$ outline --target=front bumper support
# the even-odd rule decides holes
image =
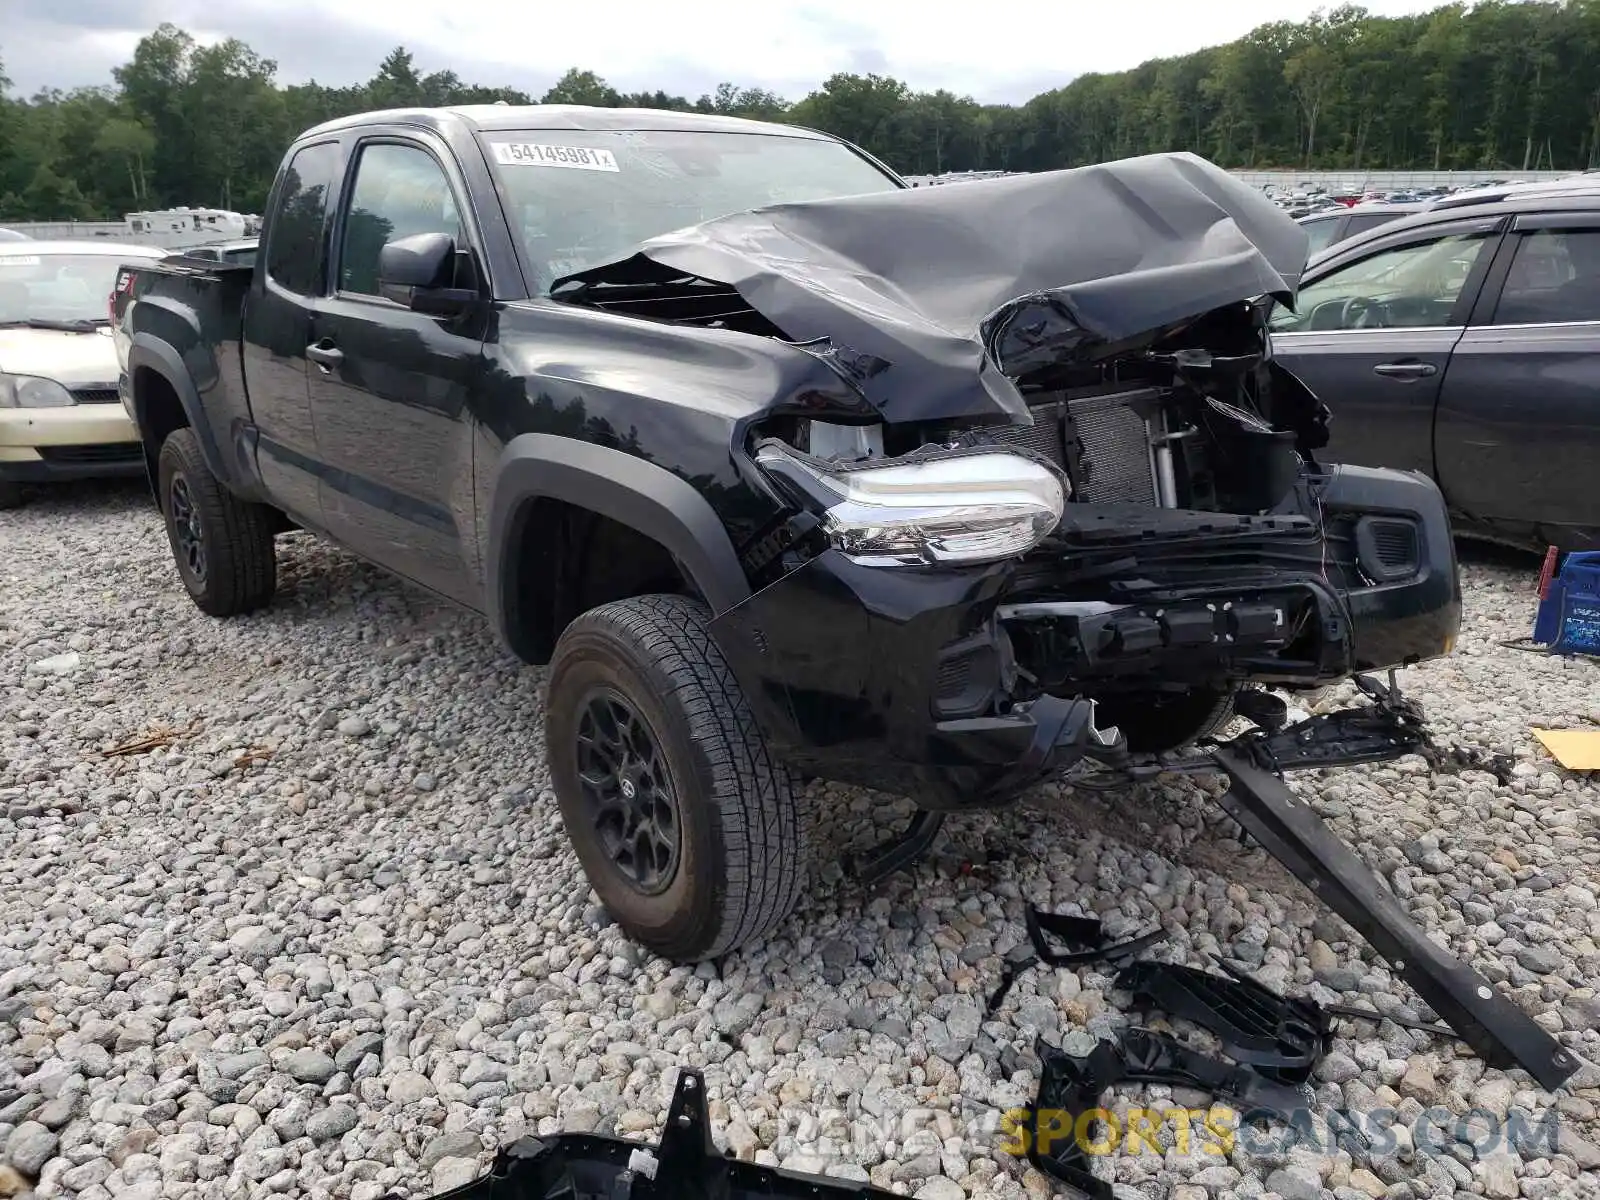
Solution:
[[[1232,784],[1220,799],[1221,807],[1269,852],[1365,938],[1413,988],[1488,1064],[1499,1069],[1520,1065],[1546,1090],[1555,1091],[1581,1064],[1526,1013],[1499,993],[1481,976],[1447,952],[1418,928],[1376,875],[1281,779],[1256,763],[1248,753],[1226,743],[1210,753]]]
[[[660,1140],[655,1146],[599,1134],[567,1133],[546,1137],[523,1137],[501,1149],[487,1175],[436,1196],[432,1200],[754,1200],[770,1198],[797,1200],[891,1200],[893,1193],[871,1186],[737,1160],[717,1150],[712,1138],[703,1075],[696,1069],[682,1068]],[[400,1200],[393,1192],[381,1200]]]

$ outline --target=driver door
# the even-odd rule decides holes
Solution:
[[[476,238],[460,200],[466,191],[445,149],[412,130],[369,133],[357,148],[332,248],[328,287],[313,309],[308,348],[310,399],[321,462],[321,505],[327,532],[360,555],[466,605],[481,602],[474,538],[473,445],[469,401],[483,379],[483,314],[448,319],[406,309],[378,294],[378,258],[386,241],[425,232],[450,233],[462,250],[476,252]]]
[[[1278,308],[1271,318],[1273,354],[1331,408],[1330,444],[1318,454],[1319,460],[1420,471],[1434,476],[1433,423],[1441,382],[1498,240],[1499,218],[1479,219],[1424,226],[1359,246],[1320,265],[1301,287],[1296,312]]]

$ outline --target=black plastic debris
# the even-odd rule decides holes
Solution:
[[[1389,671],[1387,685],[1369,675],[1354,675],[1352,681],[1372,704],[1316,715],[1288,724],[1286,706],[1280,714],[1271,694],[1246,691],[1240,696],[1250,698],[1240,712],[1259,727],[1224,743],[1260,768],[1281,777],[1284,771],[1390,761],[1407,753],[1418,753],[1435,773],[1457,773],[1468,769],[1492,774],[1503,787],[1511,781],[1512,759],[1473,747],[1441,746],[1430,732],[1420,703],[1402,694],[1393,670]]]
[[[738,1161],[717,1149],[711,1135],[702,1074],[682,1068],[659,1145],[592,1134],[563,1134],[544,1138],[524,1137],[501,1149],[488,1173],[461,1187],[435,1195],[431,1200],[750,1200],[771,1197],[799,1200],[877,1200],[894,1194],[868,1185]]]
[[[1022,973],[1041,963],[1052,966],[1077,966],[1103,962],[1115,964],[1133,957],[1164,939],[1165,931],[1159,928],[1120,942],[1109,942],[1100,920],[1046,912],[1030,905],[1023,916],[1032,949],[1031,953],[1020,948],[1008,958],[999,984],[989,997],[985,1014],[992,1017]],[[1076,949],[1057,949],[1058,943]]]
[[[1340,1005],[1325,1005],[1322,1010],[1331,1015],[1376,1022],[1388,1021],[1398,1026],[1457,1041],[1466,1041],[1462,1034],[1440,1024],[1415,1020],[1360,1007]]]
[[[1123,1082],[1155,1083],[1193,1088],[1240,1106],[1242,1122],[1272,1119],[1288,1122],[1309,1103],[1302,1089],[1265,1078],[1247,1067],[1210,1058],[1169,1037],[1150,1030],[1137,1028],[1125,1031],[1114,1041],[1101,1039],[1086,1056],[1074,1056],[1039,1039],[1035,1048],[1043,1066],[1036,1100],[1027,1117],[1027,1155],[1032,1166],[1095,1200],[1113,1200],[1111,1184],[1093,1175],[1088,1147],[1099,1142],[1094,1120],[1084,1121],[1084,1115],[1103,1108],[1102,1097],[1112,1088]]]
[[[1114,962],[1134,955],[1161,941],[1166,933],[1159,928],[1120,942],[1108,943],[1102,924],[1096,919],[1049,913],[1031,906],[1025,913],[1025,925],[1039,961],[1052,966],[1075,966],[1101,962]],[[1058,950],[1052,943],[1052,938],[1071,946],[1081,947],[1076,950]]]
[[[1268,1078],[1289,1084],[1303,1084],[1331,1045],[1331,1018],[1315,999],[1285,997],[1223,963],[1224,976],[1186,966],[1141,960],[1120,970],[1114,986],[1132,994],[1134,1008],[1142,1012],[1157,1011],[1191,1022],[1216,1036],[1228,1056]]]
[[[1113,986],[1133,993],[1133,1007],[1142,1013],[1157,1010],[1192,1022],[1217,1036],[1230,1056],[1272,1078],[1295,1084],[1304,1082],[1331,1044],[1331,1018],[1342,1017],[1376,1022],[1389,1021],[1398,1026],[1462,1042],[1462,1035],[1443,1025],[1415,1020],[1366,1008],[1335,1004],[1325,1005],[1309,997],[1284,997],[1225,961],[1217,964],[1226,975],[1211,974],[1196,968],[1141,960],[1121,970]]]

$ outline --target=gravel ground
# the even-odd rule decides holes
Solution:
[[[839,875],[839,851],[886,836],[908,808],[859,791],[813,785],[810,796],[830,820],[808,899],[768,945],[692,971],[643,956],[597,908],[566,845],[542,760],[538,673],[511,662],[483,623],[299,534],[281,542],[281,596],[269,612],[227,624],[204,618],[182,594],[157,520],[136,488],[67,491],[0,517],[0,1049],[0,1193],[59,1197],[423,1196],[475,1176],[495,1146],[523,1132],[592,1129],[655,1137],[679,1062],[705,1069],[717,1137],[745,1157],[862,1179],[935,1200],[1050,1193],[1047,1181],[1001,1150],[996,1113],[1033,1097],[1036,1033],[1074,1045],[1125,1022],[1104,973],[1037,970],[1023,977],[993,1022],[980,1014],[1005,952],[1021,941],[1023,901],[1104,918],[1116,933],[1164,920],[1175,960],[1224,951],[1256,967],[1266,982],[1415,1015],[1417,1000],[1273,861],[1234,842],[1193,785],[1106,796],[1046,787],[1022,810],[955,820],[934,858],[870,896]],[[1517,755],[1517,780],[1506,790],[1479,774],[1430,778],[1416,761],[1302,777],[1297,786],[1382,871],[1419,922],[1476,964],[1589,1063],[1600,1061],[1600,792],[1546,759],[1527,726],[1600,721],[1600,670],[1497,646],[1531,629],[1533,565],[1481,558],[1466,567],[1468,623],[1455,656],[1404,674],[1444,735]],[[1461,1047],[1387,1023],[1345,1023],[1316,1085],[1316,1104],[1394,1123],[1368,1147],[1238,1137],[1230,1150],[1199,1135],[1101,1161],[1134,1194],[1178,1197],[1565,1196],[1600,1190],[1600,1070],[1587,1064],[1558,1099],[1518,1072],[1488,1070]],[[1489,1137],[1507,1112],[1522,1113],[1530,1138]],[[102,755],[143,736],[161,744],[143,753]],[[1202,1101],[1153,1088],[1154,1107]]]

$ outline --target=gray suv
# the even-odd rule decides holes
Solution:
[[[1275,355],[1299,378],[1338,407],[1325,460],[1421,471],[1438,481],[1460,531],[1537,549],[1553,544],[1565,550],[1600,549],[1600,494],[1593,482],[1594,463],[1600,462],[1600,188],[1577,191],[1532,190],[1506,199],[1431,208],[1337,243],[1307,268],[1294,312],[1280,308],[1270,320]]]

